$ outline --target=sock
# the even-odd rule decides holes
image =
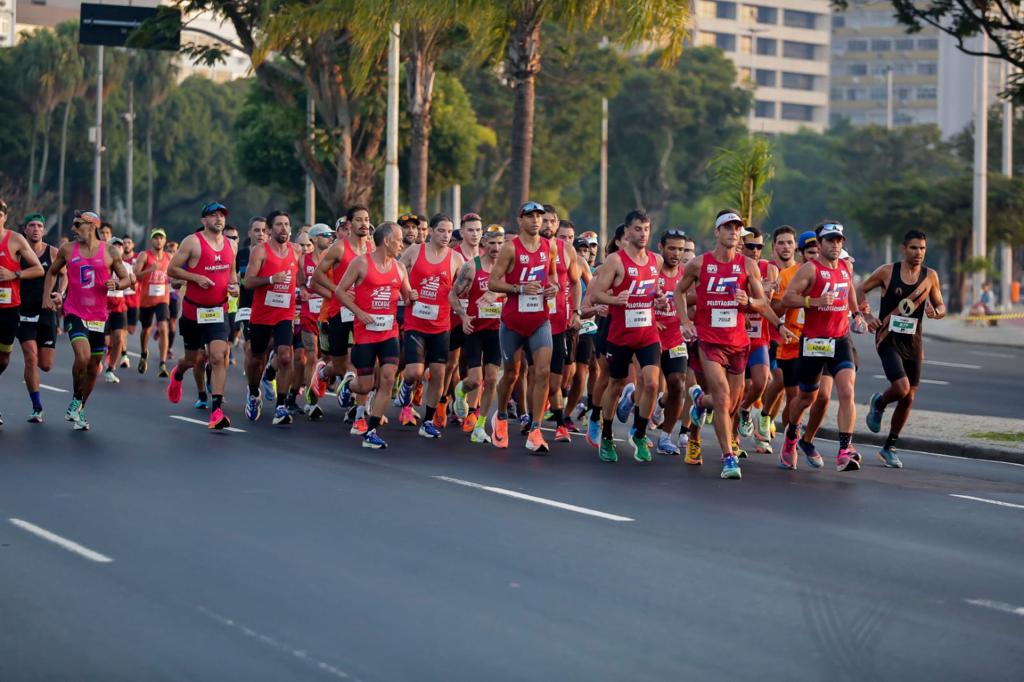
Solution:
[[[795,440],[798,436],[798,430],[796,424],[788,424],[786,428],[786,438],[790,440]]]
[[[839,450],[849,449],[852,439],[852,433],[845,433],[839,432]]]
[[[537,420],[532,420],[530,426],[530,431],[532,431],[540,428],[540,424]]]
[[[425,412],[424,421],[431,421],[433,418],[436,410],[436,406],[425,406]]]
[[[380,417],[371,415],[368,419],[368,432],[375,430],[379,426],[381,421]]]
[[[181,373],[180,369],[176,367],[172,372],[174,377],[176,381],[182,381],[184,377],[184,373]]]
[[[357,420],[365,418],[365,405],[358,405],[356,409],[356,418]]]
[[[565,426],[565,422],[562,408],[552,409],[553,414],[553,418],[557,426]]]
[[[638,402],[634,405],[633,411],[633,415],[634,425],[639,418],[640,420],[640,415],[639,406]]]
[[[106,366],[106,371],[111,372],[113,372],[114,367],[113,366],[113,365],[108,363]]]
[[[270,382],[275,381],[277,371],[275,366],[271,365],[266,368],[262,378]]]
[[[503,411],[499,410],[497,413],[497,419],[502,420],[506,420],[508,419],[508,415],[507,411]]]
[[[41,396],[39,391],[30,391],[30,397],[34,410],[42,410]]]
[[[586,411],[591,411],[591,412],[595,409],[600,409],[592,402],[591,396],[587,395],[586,398]]]
[[[891,449],[895,446],[897,441],[899,437],[899,434],[890,431],[887,437],[884,445],[885,449]]]
[[[208,400],[208,396],[207,392],[203,391],[199,391],[201,392],[198,392],[198,399],[201,401],[205,402]]]
[[[612,420],[608,419],[602,419],[602,439],[606,439],[610,440],[613,438],[612,425]]]
[[[648,419],[643,417],[638,417],[634,420],[635,436],[637,438],[642,438],[646,437],[647,426],[648,424]]]
[[[222,406],[223,400],[223,395],[217,394],[213,394],[212,399],[212,409],[214,410],[218,409]]]
[[[601,408],[598,406],[594,406],[591,411],[590,422],[597,423],[601,422]]]
[[[479,428],[481,429],[485,427],[486,421],[486,417],[482,415],[479,415],[476,420],[475,428]]]
[[[286,398],[286,394],[278,392],[276,395],[276,406],[280,407],[281,406],[285,405]]]
[[[741,417],[749,421],[750,419],[750,410],[748,409],[741,409],[740,411]]]
[[[83,403],[84,406],[84,404],[83,395],[81,391],[81,390],[76,389],[73,393],[73,398]]]

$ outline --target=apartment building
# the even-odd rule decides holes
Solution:
[[[822,132],[829,124],[829,93],[831,26],[830,6],[827,0],[769,0],[752,4],[722,0],[695,0],[695,44],[718,46],[736,64],[740,83],[753,88],[755,103],[748,125],[752,131],[773,134],[794,132],[803,127]]]

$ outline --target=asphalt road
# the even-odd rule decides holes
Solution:
[[[229,406],[239,433],[218,433],[170,417],[205,418],[186,404],[170,406],[156,377],[124,372],[121,386],[100,385],[87,411],[93,431],[76,434],[61,417],[70,394],[44,391],[50,421],[41,427],[23,422],[26,404],[18,355],[0,381],[0,402],[7,422],[0,438],[0,680],[823,680],[1021,680],[1024,657],[1024,467],[904,452],[904,470],[888,471],[871,460],[861,472],[779,471],[766,459],[747,460],[742,482],[719,480],[716,449],[707,438],[705,467],[688,468],[677,458],[603,465],[581,439],[542,458],[470,444],[454,429],[436,443],[388,426],[389,450],[362,450],[331,411],[327,422],[281,428],[244,422],[237,398]],[[63,343],[57,370],[44,379],[50,387],[69,388],[68,356]],[[242,395],[236,368],[229,396]],[[928,377],[955,377],[939,366]]]

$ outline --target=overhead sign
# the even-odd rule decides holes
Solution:
[[[143,7],[82,3],[79,39],[81,45],[125,46],[133,35],[137,33],[131,43],[131,47],[146,49],[177,51],[180,47],[180,11],[165,7]]]

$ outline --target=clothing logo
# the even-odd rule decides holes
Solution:
[[[732,264],[732,272],[735,273],[740,273],[741,269],[739,265],[737,264]]]
[[[629,290],[629,295],[642,297],[652,295],[655,293],[655,279],[650,279],[646,280],[632,280]]]
[[[221,258],[222,258],[220,254],[215,254],[214,257],[214,262],[217,263],[221,262]]]
[[[708,263],[706,267],[706,271],[709,273],[717,273],[717,264],[712,263]]]
[[[895,294],[898,296],[902,296],[903,295],[903,291],[901,287],[897,287],[895,290]]]
[[[737,290],[738,282],[738,277],[720,277],[709,279],[707,288],[707,292],[720,294],[733,293]]]
[[[829,279],[831,278],[831,274],[829,271],[823,270],[820,273],[823,279]]]
[[[96,275],[95,268],[90,265],[85,265],[80,268],[80,283],[83,288],[91,288],[95,286]]]
[[[897,306],[902,316],[911,316],[915,311],[917,306],[915,304],[910,298],[903,298]]]
[[[426,278],[421,282],[419,296],[426,299],[435,300],[437,299],[440,286],[440,275],[433,275]]]
[[[629,276],[634,277],[638,276],[638,268],[631,266],[627,268],[628,274]]]
[[[519,262],[522,264],[528,264],[529,262],[529,256],[526,254],[520,254],[519,257]]]
[[[538,265],[530,268],[522,268],[519,278],[519,283],[536,282],[545,282],[546,267],[542,265]]]
[[[392,290],[392,286],[380,286],[373,289],[371,296],[371,309],[387,309],[390,307],[390,303]]]

